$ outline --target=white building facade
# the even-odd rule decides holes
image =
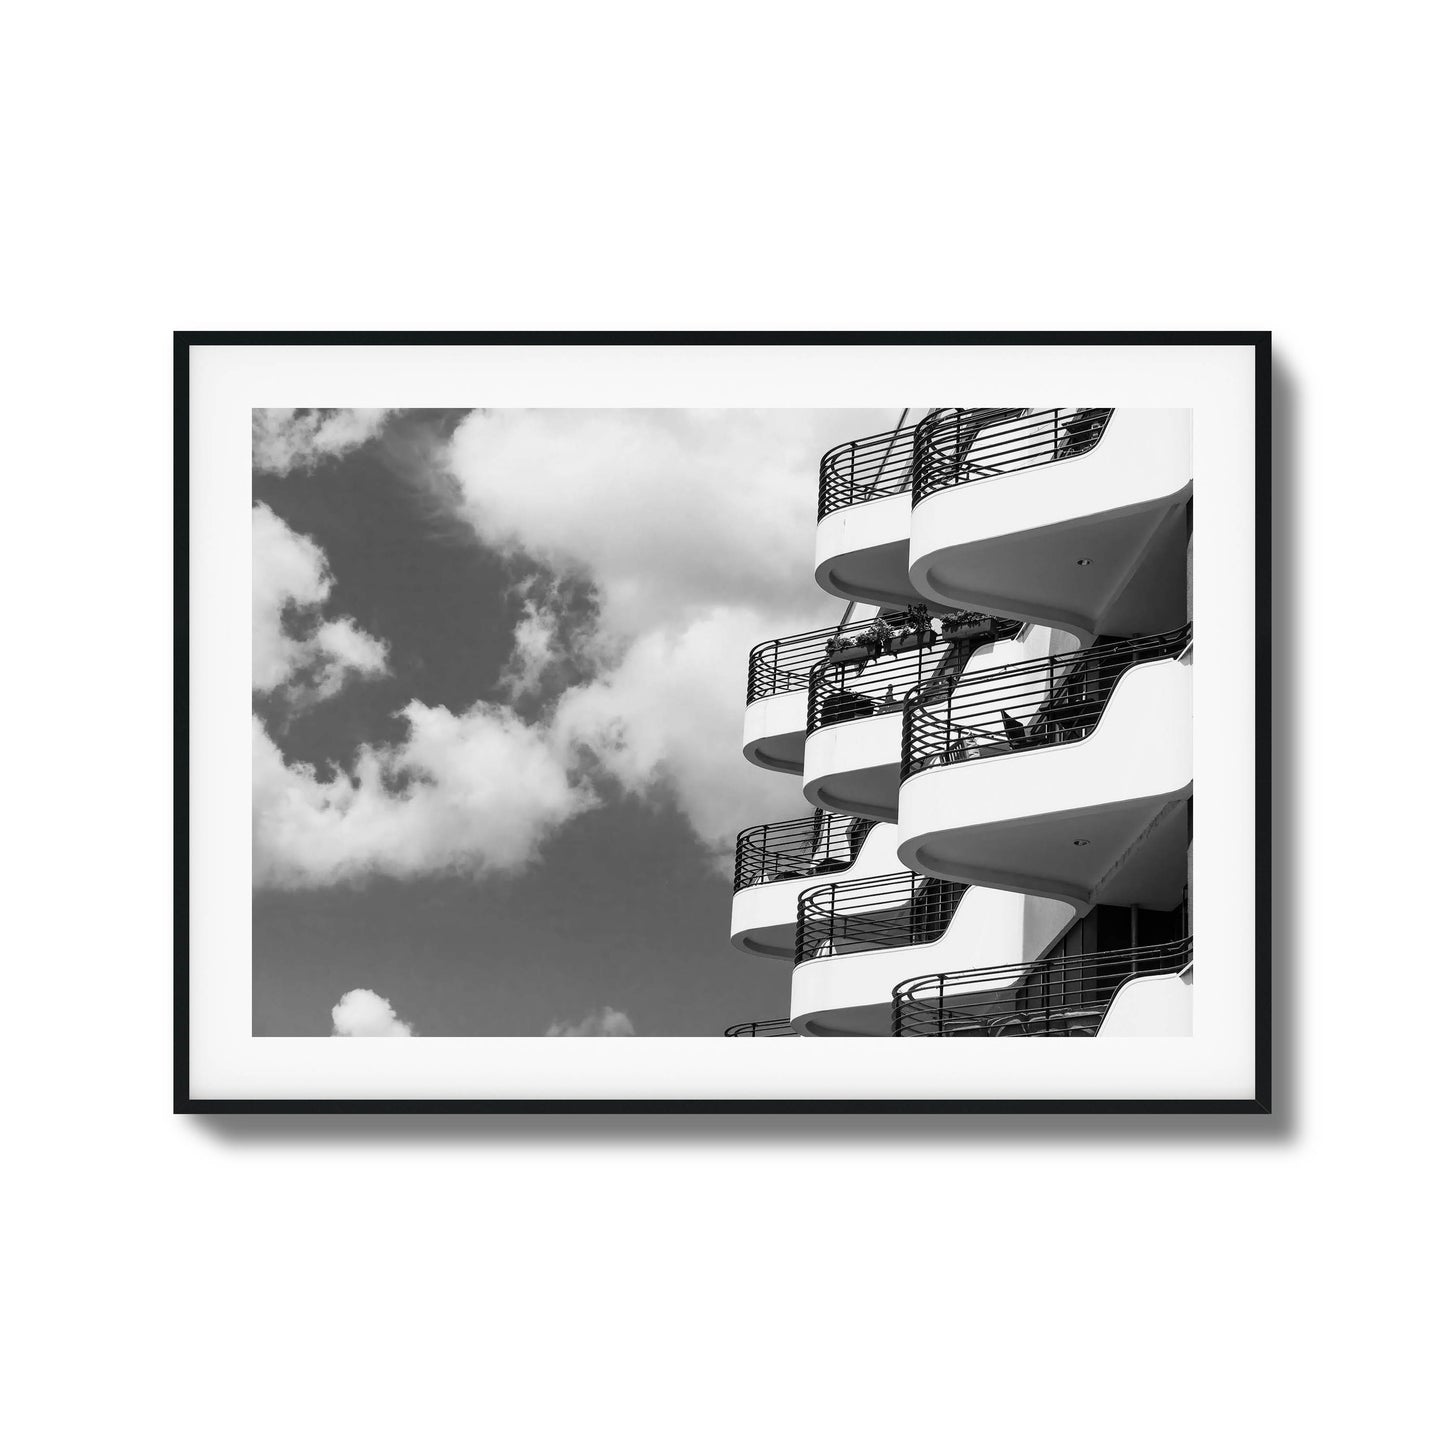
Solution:
[[[1189,411],[1094,408],[940,408],[876,436],[844,442],[821,458],[814,579],[848,604],[838,627],[761,642],[750,656],[743,753],[755,765],[797,775],[809,813],[746,830],[738,837],[731,932],[736,948],[779,960],[779,1017],[730,1029],[733,1036],[1112,1037],[1191,1033],[1190,842],[1192,831],[1192,449]]]

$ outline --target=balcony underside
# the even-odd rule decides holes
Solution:
[[[1117,411],[1098,447],[1081,456],[1018,473],[982,478],[941,489],[925,496],[913,510],[910,523],[910,586],[936,605],[983,610],[1094,634],[1126,635],[1166,631],[1184,623],[1188,501],[1192,492],[1191,418],[1187,411]]]
[[[806,688],[778,694],[753,703],[744,711],[743,752],[748,761],[765,769],[796,774],[803,772],[808,697]]]
[[[899,772],[902,738],[902,713],[900,709],[818,729],[807,737],[803,768],[805,797],[815,808],[894,823],[898,816]]]
[[[791,960],[794,951],[795,923],[790,921],[754,924],[745,917],[740,919],[735,902],[731,941],[734,947],[752,956]]]
[[[934,495],[921,505],[910,583],[934,604],[982,610],[1090,634],[1134,635],[1172,630],[1186,622],[1187,490],[1178,497],[1114,515],[1065,522],[1027,532],[930,545],[929,538],[969,536],[966,517],[950,519],[938,515],[950,503],[967,503],[967,487]]]
[[[847,600],[906,607],[926,600],[916,591],[909,577],[910,494],[904,493],[844,508],[825,515],[817,525],[815,553],[815,580],[822,589]]]
[[[1182,797],[1137,799],[1126,804],[912,835],[898,853],[905,866],[937,876],[1076,902],[1079,906],[1112,903],[1166,910],[1179,904],[1187,878],[1188,825],[1186,799]]]

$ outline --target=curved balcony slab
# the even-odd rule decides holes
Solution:
[[[1192,414],[1187,410],[1115,409],[1097,444],[1084,453],[1025,469],[944,486],[921,497],[910,516],[909,586],[934,605],[983,610],[1096,635],[1163,631],[1185,621],[1185,551],[1188,539],[1187,504],[1192,492]]]
[[[823,882],[878,876],[900,871],[896,852],[897,828],[879,824],[870,829],[851,866],[824,874],[813,872],[805,876],[767,881],[741,887],[733,894],[731,936],[733,946],[748,954],[792,960],[795,953],[799,894]]]
[[[893,989],[900,981],[924,973],[991,967],[1014,963],[1019,978],[1034,965],[1016,960],[1037,957],[1072,923],[1077,911],[1069,904],[983,888],[970,888],[963,896],[944,935],[928,944],[827,955],[802,961],[793,968],[790,1016],[795,1031],[810,1036],[887,1036],[891,1033]]]
[[[807,736],[804,751],[804,796],[814,807],[890,823],[897,821],[900,758],[902,743],[902,703],[887,711],[822,728]]]
[[[808,700],[808,691],[804,688],[765,697],[748,705],[744,713],[743,752],[749,762],[766,769],[796,774],[803,773]]]
[[[1096,1036],[1100,1038],[1187,1037],[1192,1035],[1193,974],[1191,969],[1180,974],[1157,977],[1143,977],[1126,982],[1118,991],[1110,1005]]]
[[[1157,909],[1176,906],[1184,879],[1188,838],[1186,799],[1192,792],[1192,668],[1188,652],[1181,657],[1141,663],[1122,672],[1094,728],[1083,739],[1015,752],[983,749],[983,755],[921,767],[904,781],[899,792],[899,858],[907,868],[945,878],[1090,904],[1119,901]]]
[[[904,607],[927,601],[911,583],[909,551],[911,496],[906,490],[888,496],[840,508],[822,516],[817,525],[815,548],[815,579],[825,591],[849,600]]]

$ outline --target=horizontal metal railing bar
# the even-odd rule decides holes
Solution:
[[[994,631],[963,640],[952,640],[936,633],[926,645],[860,662],[837,664],[821,663],[814,667],[809,686],[807,732],[858,717],[902,710],[909,693],[941,676],[958,677],[972,652],[985,643],[1007,640],[1017,635],[1025,624],[1012,619],[993,618]]]
[[[807,689],[811,668],[826,657],[829,643],[839,635],[850,635],[880,623],[890,627],[902,625],[909,615],[904,609],[885,609],[876,615],[845,627],[840,624],[766,641],[753,647],[749,653],[747,700],[749,705],[763,698],[789,691]]]
[[[895,999],[906,999],[923,988],[950,987],[957,985],[969,986],[999,980],[1017,979],[1022,972],[1045,965],[1088,966],[1111,962],[1146,961],[1154,958],[1187,960],[1192,948],[1192,937],[1160,943],[1036,960],[1032,963],[1018,962],[915,976],[899,982],[892,991]]]
[[[798,1036],[789,1019],[774,1019],[733,1025],[724,1030],[724,1037],[767,1037]]]
[[[1009,457],[1032,452],[1046,444],[1054,449],[1060,443],[1069,448],[1082,446],[1102,430],[1111,410],[1100,408],[1055,408],[1029,410],[1016,417],[997,412],[946,409],[918,424],[918,452],[925,457],[934,449],[953,460],[952,450],[965,435],[970,444],[964,460],[973,461],[975,454]]]
[[[841,508],[907,491],[911,489],[914,437],[920,423],[852,440],[830,449],[820,460],[818,520]]]
[[[1039,1034],[1096,1031],[1118,990],[1131,979],[1180,973],[1192,964],[1192,937],[1172,942],[930,975],[903,980],[893,990],[892,1033],[896,1036],[946,1036],[970,1034]]]
[[[1121,677],[1134,666],[1179,657],[1192,643],[1191,625],[1171,631],[969,673],[929,680],[911,691],[905,701],[901,777],[906,779],[924,768],[969,760],[989,752],[1019,751],[1081,740],[1096,728]]]
[[[937,940],[947,929],[968,886],[907,872],[876,877],[838,882],[809,889],[799,896],[794,961],[796,966],[815,958],[843,952],[870,951],[917,945]]]
[[[755,826],[738,833],[735,854],[734,891],[759,884],[820,875],[850,867],[856,860],[864,841],[875,824],[874,820],[852,818],[845,815],[817,811],[809,816]]]
[[[1101,441],[1114,411],[1109,408],[1060,408],[1030,409],[1021,416],[1009,416],[1006,409],[970,409],[948,408],[931,414],[918,423],[913,452],[913,504],[940,489],[973,481],[1033,469],[1086,454]]]

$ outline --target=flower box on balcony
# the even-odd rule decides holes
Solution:
[[[863,643],[854,643],[843,647],[830,650],[825,658],[829,666],[840,666],[869,660],[874,654],[870,647]]]
[[[886,650],[891,654],[898,654],[931,646],[934,640],[931,628],[910,628],[899,631],[889,638],[886,644]]]
[[[942,635],[946,641],[965,641],[993,635],[997,629],[995,620],[990,617],[978,620],[957,620],[945,619],[942,625]]]

